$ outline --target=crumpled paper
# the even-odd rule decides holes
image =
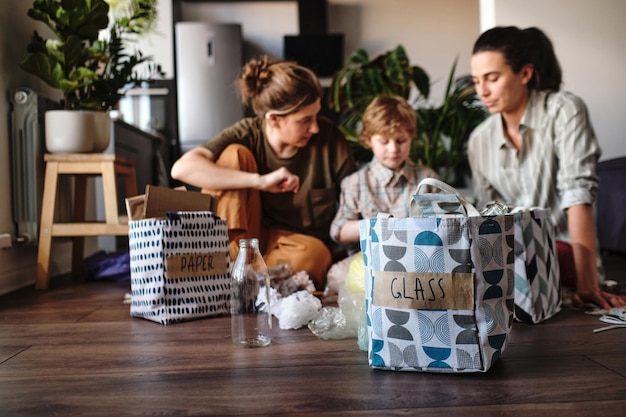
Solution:
[[[319,311],[322,307],[321,301],[307,290],[300,290],[285,297],[273,299],[272,314],[278,318],[280,329],[298,329],[308,324],[313,318],[317,316]]]

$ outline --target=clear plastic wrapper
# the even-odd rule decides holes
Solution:
[[[359,346],[362,350],[367,350],[367,340],[366,327],[364,327],[365,313],[364,267],[362,255],[359,253],[352,258],[344,281],[338,287],[338,307],[325,307],[321,309],[319,314],[309,323],[308,328],[321,339],[334,339],[357,338]]]

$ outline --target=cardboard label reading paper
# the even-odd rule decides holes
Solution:
[[[456,310],[474,310],[474,275],[470,273],[403,272],[387,271],[374,271],[374,287],[373,304],[377,306],[408,309],[435,310],[445,309]]]
[[[213,253],[201,253],[171,254],[166,256],[166,264],[167,278],[172,279],[189,278],[202,276],[223,274],[227,273],[227,252],[217,252]]]

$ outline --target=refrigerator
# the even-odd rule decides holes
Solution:
[[[175,26],[176,70],[177,103],[179,143],[182,153],[207,141],[244,116],[244,109],[235,83],[243,65],[242,30],[240,24],[218,24],[202,22],[178,22]]]

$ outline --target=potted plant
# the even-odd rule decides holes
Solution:
[[[465,185],[465,179],[472,174],[467,156],[467,143],[471,133],[488,115],[487,111],[477,98],[471,77],[462,77],[455,80],[455,73],[457,61],[456,58],[450,72],[442,103],[438,106],[418,106],[416,110],[417,120],[417,140],[412,144],[411,155],[412,160],[421,162],[437,171],[443,180],[453,185],[461,187]]]
[[[366,51],[360,49],[348,58],[347,66],[334,73],[331,83],[329,96],[329,107],[339,113],[339,122],[344,133],[354,146],[355,157],[362,163],[370,158],[372,153],[358,145],[358,134],[364,110],[374,97],[380,94],[401,96],[408,100],[414,95],[412,105],[416,110],[418,136],[412,145],[410,156],[413,161],[426,165],[437,171],[443,180],[454,185],[462,185],[465,178],[470,172],[467,156],[467,141],[472,130],[485,119],[487,113],[476,98],[473,83],[465,77],[455,81],[456,59],[449,75],[448,82],[442,104],[438,107],[424,104],[430,93],[430,78],[424,70],[417,66],[411,65],[402,45],[393,50],[382,54],[370,60]]]
[[[156,0],[128,0],[124,1],[102,0],[34,0],[33,5],[28,11],[28,17],[42,22],[51,29],[56,38],[44,39],[36,30],[27,48],[29,55],[20,65],[23,70],[35,75],[52,87],[60,90],[63,96],[61,103],[63,110],[46,111],[46,147],[49,152],[101,152],[107,148],[110,138],[110,120],[108,112],[116,106],[127,87],[149,80],[162,73],[160,67],[151,63],[151,58],[143,56],[139,50],[129,51],[129,45],[136,36],[151,29],[156,16]],[[139,74],[137,66],[145,63],[144,74]],[[113,11],[108,3],[117,5]]]
[[[417,89],[421,97],[428,98],[430,90],[430,80],[425,71],[420,67],[411,65],[403,46],[399,45],[394,49],[380,55],[371,60],[367,51],[361,48],[348,57],[347,65],[334,73],[332,78],[328,96],[328,104],[330,109],[339,113],[339,122],[340,128],[353,147],[354,155],[360,163],[370,159],[372,155],[369,149],[365,149],[357,142],[364,110],[377,95],[382,94],[401,96],[408,99],[413,89]]]

